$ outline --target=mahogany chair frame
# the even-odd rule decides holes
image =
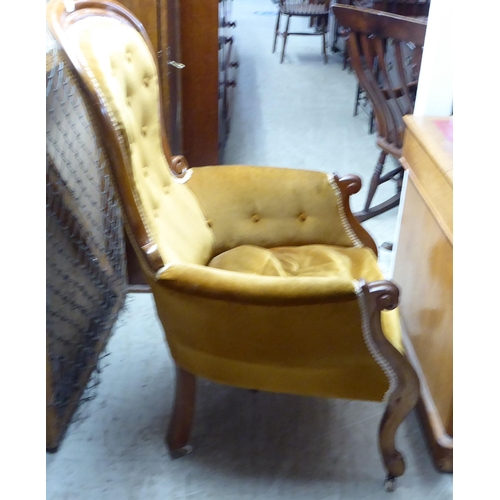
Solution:
[[[413,110],[427,24],[425,20],[396,15],[371,9],[365,9],[344,5],[335,5],[333,10],[340,24],[350,30],[346,41],[352,66],[360,85],[366,93],[373,107],[377,131],[377,145],[382,149],[370,183],[364,209],[355,216],[362,222],[393,208],[399,204],[402,183],[403,169],[400,163],[404,132],[403,115],[411,114]],[[371,205],[378,186],[392,180],[396,180],[396,194],[375,206]],[[387,156],[393,157],[398,164],[395,168],[383,175],[383,171]],[[409,62],[405,60],[405,50],[408,46],[412,48]],[[389,53],[388,47],[392,45],[393,49]]]
[[[129,10],[113,0],[78,0],[71,2],[60,0],[52,0],[47,6],[47,21],[50,29],[59,44],[81,90],[104,153],[109,160],[111,179],[119,195],[119,200],[124,216],[124,226],[144,271],[151,279],[155,279],[156,273],[164,264],[155,244],[149,237],[135,202],[132,189],[131,158],[126,149],[122,147],[119,134],[114,126],[113,118],[108,114],[106,103],[78,58],[78,54],[66,31],[74,23],[88,16],[105,16],[114,18],[129,25],[142,35],[154,55],[154,51],[142,25]],[[379,447],[387,474],[385,483],[387,491],[394,488],[396,478],[404,473],[405,465],[401,453],[396,449],[395,442],[396,431],[411,410],[416,406],[420,393],[419,379],[408,360],[386,339],[381,327],[381,311],[393,309],[398,306],[399,290],[391,281],[378,281],[367,284],[361,282],[361,299],[364,306],[364,314],[374,347],[390,366],[394,386],[390,389],[385,411],[379,427]],[[196,391],[196,376],[177,365],[176,370],[176,391],[172,413],[165,439],[172,458],[180,457],[191,451],[189,443],[194,414]],[[349,200],[352,195],[358,193],[361,187],[361,180],[357,176],[349,175],[339,179],[335,177],[345,208],[345,215],[360,241],[377,253],[375,242],[350,211]],[[166,134],[160,95],[159,106],[164,153],[173,175],[183,177],[188,167],[184,157],[172,157]],[[72,4],[72,9],[66,10],[67,4]]]

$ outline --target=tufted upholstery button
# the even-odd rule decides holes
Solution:
[[[146,87],[148,87],[150,82],[150,77],[146,77],[148,76],[144,77],[143,82]]]
[[[301,213],[298,217],[298,219],[302,222],[304,222],[307,218],[307,216],[305,214]]]
[[[143,126],[141,129],[141,134],[144,136],[146,136],[147,132],[147,126]]]
[[[259,222],[261,218],[259,214],[254,214],[251,219],[254,223]]]
[[[212,227],[213,225],[213,224],[212,220],[207,220],[206,222],[208,227]]]
[[[127,51],[126,54],[126,58],[128,62],[131,62],[132,58],[132,53],[129,51]]]

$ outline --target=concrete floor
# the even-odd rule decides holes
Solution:
[[[398,446],[406,458],[407,470],[394,493],[386,493],[382,487],[384,473],[376,443],[377,429],[384,406],[378,403],[320,399],[244,391],[200,380],[193,436],[194,453],[179,460],[171,461],[162,442],[170,414],[174,385],[173,367],[150,294],[131,294],[114,330],[96,398],[82,408],[81,419],[71,426],[57,454],[47,456],[47,498],[51,500],[76,499],[108,500],[217,499],[359,500],[364,499],[447,500],[452,498],[452,475],[435,472],[416,415],[412,413],[398,431]],[[232,128],[223,162],[314,169],[342,174],[357,173],[367,183],[378,155],[374,134],[369,136],[367,115],[352,116],[356,78],[342,69],[342,56],[330,53],[328,65],[322,63],[319,37],[290,37],[284,63],[279,65],[279,53],[271,54],[276,7],[271,0],[234,0],[233,15],[238,24],[234,34],[240,63]],[[395,209],[364,224],[379,244],[393,240],[397,213]],[[389,276],[391,252],[380,250],[381,268]],[[364,199],[364,191],[353,200],[354,208],[359,209]]]

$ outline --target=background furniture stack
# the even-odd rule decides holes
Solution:
[[[335,4],[348,5],[360,8],[365,8],[372,9],[404,16],[426,19],[428,15],[430,6],[430,0],[336,0]],[[344,69],[350,65],[349,56],[346,46],[341,47],[338,39],[345,39],[348,34],[348,29],[339,24],[331,8],[330,15],[330,31],[331,48],[333,52],[343,51]],[[354,116],[357,116],[360,109],[366,112],[369,117],[369,132],[371,135],[374,131],[374,113],[369,99],[361,85],[358,83],[355,96]]]
[[[278,5],[278,11],[273,44],[273,53],[275,52],[278,36],[283,37],[283,42],[280,60],[280,63],[283,63],[288,36],[292,35],[313,36],[322,36],[322,51],[325,65],[328,61],[326,47],[326,36],[328,29],[329,10],[330,0],[279,0]],[[311,30],[306,32],[290,32],[289,29],[291,18],[295,16],[298,17],[309,17]],[[280,22],[282,16],[286,17],[285,30],[281,33]]]
[[[426,30],[426,21],[414,18],[406,17],[345,5],[337,5],[332,8],[339,22],[349,30],[346,42],[351,62],[360,86],[364,89],[372,105],[377,127],[377,144],[380,148],[381,152],[372,176],[364,208],[356,214],[358,220],[364,221],[389,210],[399,204],[403,173],[399,160],[401,156],[404,128],[403,116],[412,113],[417,89]],[[394,180],[396,193],[383,201],[376,200],[375,195],[380,185]],[[387,156],[395,160],[395,167],[384,174]]]

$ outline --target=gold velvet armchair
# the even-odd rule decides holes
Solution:
[[[211,166],[189,169],[184,157],[172,157],[161,117],[157,63],[143,27],[129,11],[115,1],[54,0],[48,5],[47,22],[67,57],[94,116],[111,169],[111,177],[119,194],[128,234],[152,290],[169,349],[177,367],[177,389],[166,441],[173,457],[187,453],[195,399],[196,376],[242,388],[315,396],[388,402],[379,430],[379,442],[389,489],[404,471],[404,460],[395,447],[395,432],[419,397],[418,378],[402,353],[397,308],[398,288],[384,279],[377,265],[377,248],[372,239],[351,215],[348,198],[360,189],[360,179],[354,175],[343,178],[318,172],[279,168],[238,166]]]

